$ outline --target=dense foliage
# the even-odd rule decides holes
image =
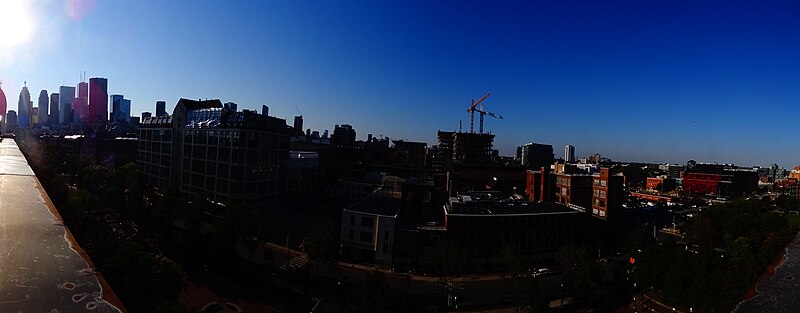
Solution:
[[[797,225],[790,223],[787,215],[771,211],[771,201],[738,199],[729,203],[715,205],[697,215],[684,227],[685,233],[683,238],[669,237],[658,242],[652,238],[652,229],[643,227],[631,237],[636,265],[633,270],[633,277],[640,287],[661,290],[666,302],[678,306],[698,308],[702,310],[729,311],[741,300],[745,291],[753,285],[761,274],[776,258],[789,241],[793,239],[798,230]]]

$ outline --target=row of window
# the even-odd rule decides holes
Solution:
[[[593,182],[594,186],[599,186],[606,187],[607,185],[607,180],[596,179],[595,178]]]
[[[598,197],[604,199],[606,198],[606,192],[607,191],[603,190],[594,189],[593,192],[594,197]]]

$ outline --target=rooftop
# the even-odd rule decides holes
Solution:
[[[380,189],[356,203],[346,208],[345,211],[356,212],[377,215],[395,217],[398,215],[401,208],[401,200],[392,196],[393,193],[382,189]]]
[[[514,199],[510,197],[501,197],[495,192],[471,192],[466,194],[462,194],[450,198],[449,202],[445,205],[446,215],[524,215],[581,213],[578,211],[558,203],[548,202],[533,203]]]

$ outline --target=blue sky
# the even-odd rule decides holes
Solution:
[[[598,153],[616,160],[684,163],[689,160],[766,166],[774,162],[790,168],[800,163],[795,117],[800,113],[800,6],[787,2],[763,4],[735,1],[553,1],[498,4],[494,1],[405,2],[291,1],[225,1],[19,0],[29,4],[35,35],[23,45],[0,48],[0,77],[11,108],[15,109],[21,82],[27,80],[34,96],[42,89],[55,90],[61,84],[76,85],[81,71],[109,78],[109,92],[123,94],[132,101],[133,112],[153,111],[155,100],[166,100],[171,107],[180,98],[219,98],[252,109],[268,104],[272,114],[290,120],[300,112],[307,128],[323,130],[344,122],[353,125],[361,139],[368,133],[435,144],[436,130],[456,130],[461,120],[467,128],[470,120],[466,110],[471,100],[491,91],[487,109],[505,116],[504,120],[487,119],[485,128],[497,135],[495,145],[503,155],[512,155],[516,146],[529,142],[552,144],[558,157],[567,143],[575,146],[578,157]]]

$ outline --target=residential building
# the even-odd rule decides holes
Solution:
[[[663,192],[670,192],[674,190],[678,185],[677,180],[673,178],[663,177],[648,177],[646,180],[646,189],[650,191]]]
[[[399,213],[401,209],[402,201],[391,192],[384,190],[379,190],[343,210],[341,228],[341,240],[342,258],[347,261],[374,264],[386,268],[391,268],[394,248],[395,230]]]

